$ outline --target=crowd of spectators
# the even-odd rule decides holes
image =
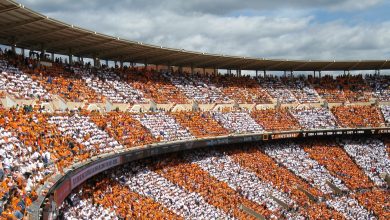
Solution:
[[[223,96],[221,89],[214,84],[211,83],[209,79],[198,74],[189,76],[184,74],[174,73],[172,74],[167,74],[172,83],[182,91],[188,98],[196,101],[201,104],[224,103],[228,103],[233,101],[227,97]]]
[[[121,167],[109,171],[87,182],[83,187],[76,189],[63,205],[61,214],[68,217],[78,217],[81,213],[99,218],[106,216],[113,218],[136,218],[142,216],[146,218],[168,217],[174,219],[206,218],[211,219],[252,219],[252,216],[239,208],[243,205],[270,219],[385,219],[389,214],[386,188],[373,187],[372,184],[357,166],[340,147],[335,145],[335,141],[323,139],[319,144],[307,140],[297,143],[282,141],[264,144],[224,147],[201,150],[132,162]],[[331,182],[345,192],[340,195],[331,189],[326,182]],[[359,142],[366,148],[372,147],[362,138]],[[310,192],[317,200],[312,200],[304,191]],[[337,159],[343,162],[331,165]],[[360,176],[364,182],[356,183]],[[330,152],[326,152],[323,148],[331,148]],[[340,142],[349,142],[346,138]]]
[[[325,108],[303,107],[299,107],[294,109],[290,109],[290,111],[293,117],[299,122],[300,126],[306,129],[334,129],[338,127],[338,125],[335,117],[329,110]]]
[[[66,67],[60,64],[53,63],[53,67],[47,67],[43,66],[32,69],[28,69],[27,71],[35,81],[39,82],[48,92],[48,93],[58,95],[66,101],[77,102],[100,103],[104,102],[104,96],[97,93],[88,87],[85,82],[81,77],[81,69],[73,67],[72,68]]]
[[[384,177],[380,177],[384,174],[390,174],[390,159],[388,154],[386,145],[379,139],[374,139],[368,138],[363,140],[355,140],[345,139],[343,145],[344,149],[348,154],[349,156],[353,158],[360,167],[371,179],[376,185],[381,186],[385,185]]]
[[[258,124],[256,122],[250,115],[248,112],[244,111],[239,111],[235,110],[231,112],[217,112],[217,111],[210,113],[212,114],[214,119],[220,123],[223,127],[231,132],[236,133],[252,133],[259,132],[263,131],[263,128]]]
[[[217,136],[226,135],[230,133],[220,125],[214,120],[209,112],[202,112],[182,111],[180,112],[175,112],[170,114],[176,119],[176,121],[184,127],[188,129],[194,136],[199,138],[206,137],[213,137]]]
[[[303,143],[302,145],[304,150],[312,159],[316,160],[319,164],[323,166],[334,176],[338,178],[344,182],[348,188],[353,190],[370,188],[374,186],[373,182],[367,176],[355,163],[348,155],[343,149],[343,148],[336,143],[328,140],[311,140]]]
[[[328,183],[328,182],[333,184],[337,187],[342,190],[347,190],[346,186],[343,184],[341,180],[331,175],[329,171],[323,166],[316,161],[310,158],[308,154],[298,145],[294,143],[286,143],[282,144],[269,145],[265,147],[264,151],[270,156],[280,163],[281,163],[296,174],[314,186],[318,188],[325,194],[332,193],[332,190]]]
[[[251,115],[252,118],[266,130],[269,131],[282,131],[295,130],[299,130],[300,127],[296,119],[291,115],[287,109],[265,109],[263,110],[252,110]]]
[[[94,155],[99,154],[111,152],[115,150],[123,149],[123,147],[118,141],[111,137],[104,131],[99,129],[98,126],[91,121],[88,116],[83,116],[76,113],[73,115],[59,115],[51,116],[48,121],[49,123],[57,125],[58,129],[63,135],[70,136],[77,142],[85,146],[85,150],[89,152]]]
[[[110,70],[103,69],[95,72],[96,73],[89,73],[84,71],[82,76],[88,86],[93,89],[96,93],[100,94],[106,97],[113,103],[132,103],[130,104],[139,103],[147,103],[147,102],[143,95],[141,91],[135,89],[129,84],[125,82],[116,74]]]
[[[373,96],[381,101],[389,102],[390,100],[390,76],[386,75],[366,75],[365,79],[372,89],[373,91]]]
[[[138,146],[140,146],[157,142],[157,141],[152,135],[138,120],[134,119],[130,113],[120,112],[115,111],[104,114],[97,112],[88,112],[84,111],[83,115],[89,116],[91,121],[97,125],[100,129],[106,131],[109,135],[117,140],[123,145],[128,148]]]
[[[337,106],[332,108],[332,112],[335,116],[337,120],[342,127],[352,128],[367,127],[380,127],[384,126],[384,122],[383,117],[378,107],[372,106],[361,106],[355,105],[357,106]]]
[[[269,93],[271,97],[277,100],[278,102],[283,103],[294,103],[298,102],[297,98],[294,95],[282,81],[277,77],[268,76],[266,77],[261,77],[257,78],[261,86]]]
[[[187,160],[198,165],[219,181],[225,182],[233,189],[237,191],[246,198],[259,204],[264,205],[274,213],[270,216],[271,218],[280,217],[279,215],[283,212],[284,216],[289,218],[300,219],[300,216],[295,216],[295,213],[290,212],[282,207],[274,198],[281,201],[293,210],[297,207],[288,195],[276,189],[271,182],[264,181],[258,178],[256,174],[248,171],[232,160],[229,156],[217,151],[209,151],[207,152],[194,152],[189,155]]]
[[[147,128],[153,136],[155,138],[159,141],[187,140],[195,138],[190,132],[188,128],[185,128],[179,124],[177,122],[173,117],[163,112],[155,113],[136,114],[132,116],[141,122],[141,124]]]
[[[314,87],[318,93],[322,98],[326,100],[330,103],[343,103],[348,101],[351,102],[368,102],[372,95],[372,90],[367,83],[363,78],[362,75],[342,75],[335,78],[329,75],[319,78],[310,78],[309,81]]]
[[[384,120],[386,124],[386,125],[390,125],[390,106],[388,105],[384,105],[380,107],[381,111],[383,115]]]
[[[300,103],[318,103],[319,101],[319,96],[315,89],[309,84],[307,80],[305,80],[303,76],[299,77],[293,77],[295,78],[289,77],[285,77],[281,78],[282,81],[293,94]]]
[[[0,59],[0,90],[5,91],[16,98],[23,99],[29,99],[38,98],[44,100],[49,100],[52,98],[49,94],[39,83],[35,81],[29,76],[5,60]]]

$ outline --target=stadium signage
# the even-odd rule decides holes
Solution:
[[[87,168],[74,175],[71,179],[71,188],[72,190],[79,185],[85,181],[89,178],[101,172],[118,165],[121,164],[121,156],[119,156],[114,158],[102,161]]]
[[[221,139],[217,140],[211,140],[206,142],[207,147],[208,146],[211,146],[225,144],[229,144],[229,140],[227,139]]]
[[[300,133],[288,133],[286,134],[273,134],[271,135],[271,139],[281,139],[290,138],[294,138],[298,137]]]

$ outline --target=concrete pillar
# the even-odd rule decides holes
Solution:
[[[106,60],[106,65],[108,68],[108,60]]]
[[[25,57],[25,49],[23,48],[21,48],[21,50],[23,58]]]
[[[15,44],[12,44],[11,49],[14,55],[15,53],[16,55],[16,48]]]
[[[284,77],[288,76],[287,75],[287,71],[284,71]]]
[[[120,64],[120,68],[123,68],[123,61],[121,59]]]
[[[55,60],[54,52],[52,52],[51,55],[51,61],[54,62]]]
[[[321,78],[321,71],[319,71],[319,78]]]
[[[69,60],[69,64],[72,65],[73,65],[73,55],[71,54],[68,55],[69,59],[67,60]]]
[[[258,76],[258,70],[256,70],[256,79]]]
[[[264,70],[263,75],[264,73],[264,79],[266,76],[266,70]]]
[[[291,79],[293,76],[293,71],[291,71]]]
[[[218,69],[216,68],[214,68],[214,75],[216,76],[218,73]]]
[[[316,75],[316,71],[313,71],[313,77],[314,79]]]

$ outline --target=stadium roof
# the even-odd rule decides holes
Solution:
[[[45,50],[46,52],[66,55],[71,54],[80,57],[91,58],[96,57],[103,60],[114,60],[130,62],[189,67],[228,69],[255,70],[284,71],[314,71],[359,70],[371,70],[390,69],[390,61],[384,60],[333,61],[299,60],[280,60],[222,55],[195,52],[178,49],[167,48],[123,39],[98,33],[58,21],[26,8],[22,5],[11,0],[0,0],[0,44],[7,45],[15,45],[20,48],[24,48],[37,51]]]

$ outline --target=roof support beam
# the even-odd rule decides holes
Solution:
[[[173,64],[178,65],[184,66],[182,65],[186,63],[193,65],[196,61],[196,60],[203,59],[204,59],[203,54],[188,54],[189,57],[187,58],[185,58],[181,60],[177,60],[177,62],[173,62]]]
[[[327,69],[329,67],[335,63],[335,60],[334,62],[328,63],[322,68],[321,67],[320,72]]]
[[[272,70],[277,67],[278,67],[286,62],[287,61],[279,61],[279,62],[266,68],[265,70]]]
[[[292,68],[292,71],[296,71],[299,70],[304,67],[311,62],[304,62],[304,63],[299,65],[294,68]]]
[[[157,51],[153,48],[150,49],[140,53],[136,56],[131,57],[132,60],[136,61],[141,58],[143,59],[147,59],[144,57],[149,55],[152,54],[153,54],[153,57],[151,57],[152,60],[154,56],[155,58],[157,53],[159,57],[162,53],[167,53],[164,51]]]
[[[94,49],[98,48],[103,45],[109,43],[113,42],[114,41],[118,39],[108,39],[110,40],[105,40],[100,42],[96,42],[84,45],[82,45],[79,49],[74,51],[75,54],[80,54],[94,52]]]
[[[81,34],[77,36],[68,37],[66,38],[56,40],[48,43],[47,46],[48,47],[55,48],[59,46],[63,46],[60,48],[68,48],[70,47],[65,44],[67,44],[78,40],[92,35],[92,33],[89,33],[85,34]]]
[[[33,33],[29,35],[25,35],[25,36],[18,39],[18,43],[32,42],[30,41],[37,39],[38,39],[42,37],[50,35],[64,30],[68,29],[68,27],[64,28],[55,28],[48,30],[44,30]]]
[[[126,46],[119,46],[114,48],[109,49],[104,52],[100,53],[100,57],[105,59],[109,58],[107,59],[114,59],[114,60],[118,58],[120,57],[115,56],[117,57],[111,57],[116,55],[120,56],[119,55],[123,51],[129,50],[132,47]],[[124,56],[122,55],[124,54],[120,55],[121,56]]]
[[[241,66],[241,69],[246,70],[250,70],[253,66],[257,66],[255,65],[260,61],[258,60],[249,60],[246,64]]]
[[[0,13],[5,13],[6,12],[15,10],[20,8],[20,6],[16,5],[10,5],[12,6],[8,6],[4,8],[2,8],[0,9]]]
[[[172,63],[169,59],[173,57],[178,56],[178,54],[181,52],[177,51],[176,52],[174,51],[164,51],[169,53],[168,54],[168,55],[161,57],[157,57],[157,59],[149,59],[149,63],[157,64],[161,64],[162,61],[165,64]],[[179,65],[178,63],[180,62],[174,62],[174,63]],[[166,61],[167,60],[169,61]]]
[[[355,63],[355,64],[348,68],[348,71],[353,70],[354,70],[355,67],[356,69],[356,65],[357,66],[361,63],[359,62],[361,61]]]
[[[221,68],[232,68],[230,69],[235,68],[239,68],[239,66],[235,66],[235,64],[242,62],[244,61],[239,58],[235,58],[233,59],[237,59],[239,60],[235,60],[230,62],[226,62],[226,65],[222,65],[218,67]]]
[[[198,63],[194,63],[194,66],[203,67],[205,67],[211,63],[215,63],[214,62],[222,59],[226,57],[215,57],[211,59],[209,59],[206,61],[205,61]],[[212,66],[216,66],[218,65],[214,65]]]
[[[4,32],[5,31],[11,30],[21,26],[23,26],[37,22],[44,20],[46,18],[34,18],[36,19],[31,19],[22,21],[20,22],[14,23],[10,23],[0,26],[0,31]]]
[[[381,70],[383,67],[384,66],[388,63],[388,61],[387,59],[384,63],[379,66],[380,67],[376,69]]]

